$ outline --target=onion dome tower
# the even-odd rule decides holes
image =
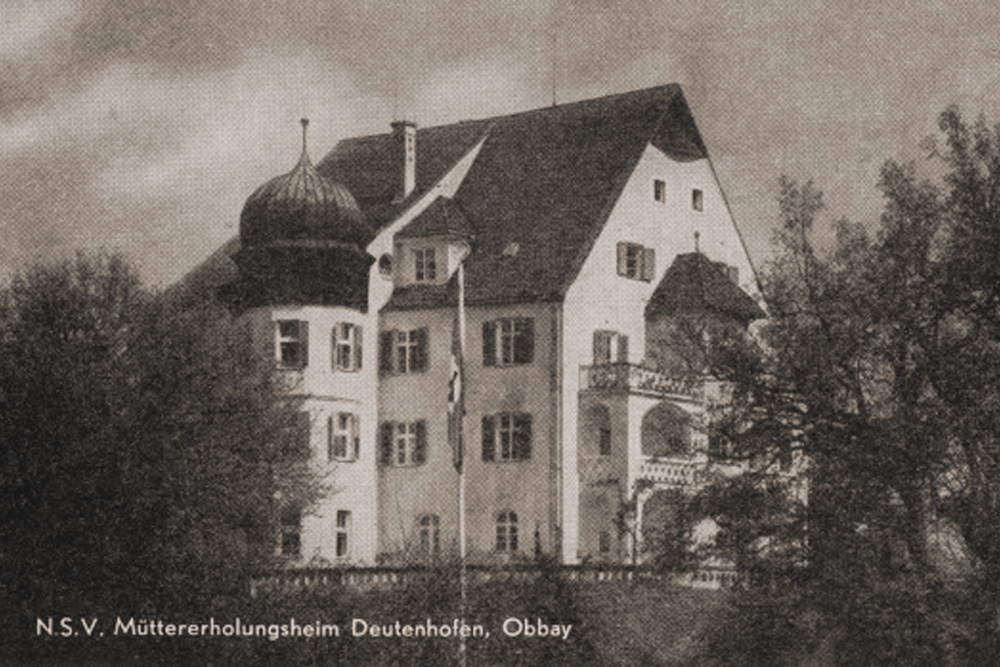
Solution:
[[[302,119],[303,145],[301,158],[294,169],[263,184],[246,201],[240,217],[240,250],[232,257],[239,269],[239,279],[225,288],[224,293],[238,309],[278,304],[344,306],[365,310],[367,306],[368,269],[374,260],[364,249],[373,234],[354,198],[345,186],[321,176],[308,157],[306,135],[308,120]]]

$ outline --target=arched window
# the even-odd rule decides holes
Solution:
[[[503,553],[512,553],[518,551],[518,539],[517,514],[513,511],[500,513],[497,517],[496,528],[496,551]]]
[[[668,457],[689,455],[692,439],[691,416],[678,406],[663,402],[650,409],[643,418],[641,428],[641,440],[642,454],[646,456]]]
[[[430,514],[420,517],[418,524],[418,530],[419,542],[421,554],[428,556],[437,556],[440,552],[439,516]]]

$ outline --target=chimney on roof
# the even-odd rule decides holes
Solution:
[[[394,154],[396,158],[400,176],[400,186],[397,190],[396,199],[400,201],[404,200],[415,190],[416,180],[416,123],[405,120],[391,122],[393,136]]]

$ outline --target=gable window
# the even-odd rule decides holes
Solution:
[[[618,275],[635,280],[652,281],[655,276],[655,249],[647,248],[639,244],[620,242],[617,246],[617,271]]]
[[[308,362],[308,322],[301,320],[277,320],[276,325],[276,358],[281,368],[293,368],[300,369],[305,367]]]
[[[421,554],[427,556],[437,556],[440,552],[440,542],[439,525],[440,521],[438,516],[433,514],[422,516],[419,521],[418,529],[419,545]]]
[[[696,211],[703,211],[704,201],[704,197],[702,189],[692,189],[692,209]]]
[[[433,282],[436,278],[435,248],[426,248],[414,250],[415,264],[415,281],[420,282]]]
[[[349,556],[350,550],[351,520],[351,512],[347,510],[338,510],[336,516],[336,521],[335,540],[336,538],[335,551],[336,557],[343,558]]]
[[[428,336],[426,327],[412,330],[395,330],[383,331],[380,335],[380,370],[384,372],[390,372],[402,374],[426,371],[428,366]]]
[[[496,532],[495,551],[502,553],[512,553],[518,551],[518,518],[516,512],[502,512],[497,516],[496,525]]]
[[[498,366],[515,365],[532,363],[534,348],[534,322],[532,318],[506,318],[497,320],[484,322],[482,326],[483,346],[483,366]]]
[[[359,419],[357,415],[349,413],[339,413],[329,417],[327,425],[327,435],[328,461],[338,460],[343,461],[349,461],[358,460],[360,441],[359,428]]]
[[[525,413],[502,413],[494,415],[487,415],[482,418],[482,461],[518,461],[527,460],[531,458],[532,432],[532,415]]]
[[[599,330],[594,332],[593,339],[593,363],[597,365],[628,361],[628,336],[617,332]]]
[[[654,200],[662,203],[666,201],[666,184],[664,180],[655,179],[653,183],[654,185]]]
[[[360,370],[362,366],[362,326],[351,323],[339,323],[334,326],[332,333],[332,364],[334,370],[351,372]]]
[[[281,536],[280,551],[281,555],[293,557],[301,555],[301,511],[297,508],[293,506],[288,506],[282,509],[280,517],[281,523]]]
[[[422,465],[426,459],[426,422],[422,420],[411,422],[384,422],[381,427],[380,440],[380,459],[384,466],[402,467]]]

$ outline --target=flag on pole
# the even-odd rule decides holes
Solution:
[[[461,311],[464,307],[462,289],[462,271],[460,266],[457,277],[459,294],[458,307],[453,324],[450,364],[448,404],[448,435],[453,455],[453,461],[456,471],[462,473],[464,449],[463,444],[462,423],[465,412],[464,405],[464,397],[462,320],[464,315]]]

